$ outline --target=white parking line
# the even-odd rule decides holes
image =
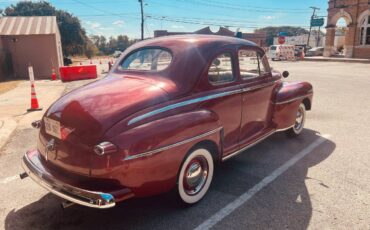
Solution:
[[[240,196],[235,200],[227,205],[197,227],[194,229],[197,230],[209,229],[215,225],[230,214],[236,209],[245,203],[250,199],[257,193],[269,184],[295,164],[304,157],[313,151],[317,147],[328,139],[331,135],[322,135],[316,140],[311,144],[302,150],[288,161],[278,168],[249,190]]]
[[[15,175],[15,176],[8,177],[3,179],[0,179],[0,184],[6,184],[10,182],[15,180],[20,179],[19,175]]]

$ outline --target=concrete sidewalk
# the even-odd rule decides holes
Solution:
[[[370,64],[370,59],[363,59],[353,58],[335,57],[328,57],[317,56],[313,57],[305,57],[303,61],[314,61],[331,62],[336,62],[353,63],[366,63]]]
[[[40,107],[43,107],[43,111],[27,112],[27,109],[30,108],[31,89],[29,81],[22,82],[14,89],[3,94],[0,94],[0,150],[4,145],[10,136],[16,128],[22,129],[29,128],[32,121],[40,119],[50,105],[61,96],[67,86],[60,81],[40,80],[35,82],[36,93]]]

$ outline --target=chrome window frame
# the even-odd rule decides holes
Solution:
[[[227,85],[228,84],[233,83],[237,81],[237,77],[236,72],[234,67],[235,63],[235,60],[234,60],[232,51],[226,50],[228,51],[223,51],[223,52],[216,55],[213,58],[210,65],[208,66],[207,73],[207,79],[209,83],[213,86]],[[231,81],[218,82],[214,82],[210,81],[209,76],[209,71],[212,65],[213,61],[219,57],[220,56],[226,54],[227,52],[230,56],[231,63],[231,67],[233,78]]]
[[[175,58],[173,54],[172,50],[169,49],[165,47],[157,46],[144,46],[133,50],[123,57],[121,61],[119,62],[117,66],[117,70],[121,72],[125,72],[150,73],[160,73],[165,71],[169,69],[172,65],[173,61]],[[166,68],[159,70],[149,70],[131,69],[124,69],[122,66],[122,65],[127,59],[129,57],[133,54],[137,52],[139,52],[143,50],[147,50],[148,49],[157,49],[162,50],[168,52],[171,56],[171,60],[169,64],[168,64]]]
[[[262,53],[260,51],[252,49],[249,49],[249,51],[252,51],[256,53],[258,68],[259,75],[254,77],[244,78],[243,78],[240,70],[240,66],[239,51],[242,50],[248,50],[248,48],[244,47],[242,47],[238,49],[237,54],[238,61],[239,73],[240,78],[243,82],[248,81],[253,81],[253,80],[262,78],[269,74],[271,72],[270,67],[268,63],[268,60],[265,52],[263,56],[262,57]],[[262,64],[265,71],[263,72],[265,73],[261,73],[261,64]]]

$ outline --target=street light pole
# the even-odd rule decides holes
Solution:
[[[308,34],[307,46],[309,46],[310,37],[311,35],[312,25],[311,23],[314,18],[316,14],[316,10],[320,10],[320,8],[315,7],[311,7],[309,8],[313,9],[313,13],[311,17],[310,23],[309,36]]]
[[[144,40],[144,19],[143,4],[143,0],[138,0],[140,4],[141,10],[141,40]]]

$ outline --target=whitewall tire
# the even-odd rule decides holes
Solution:
[[[288,136],[293,137],[295,137],[301,134],[303,130],[305,122],[306,116],[306,109],[304,104],[302,103],[301,103],[298,108],[297,112],[296,113],[296,117],[295,122],[292,128],[288,130],[287,131]]]
[[[196,203],[202,199],[207,192],[210,186],[213,177],[214,169],[214,165],[213,158],[209,150],[202,148],[195,150],[189,154],[183,163],[180,170],[178,178],[178,194],[181,200],[182,201],[187,204],[192,204]]]

